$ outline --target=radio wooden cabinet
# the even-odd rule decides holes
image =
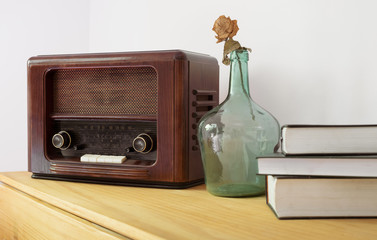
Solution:
[[[197,123],[204,114],[219,103],[219,71],[216,59],[207,55],[177,50],[163,51],[92,54],[43,56],[31,57],[28,62],[28,121],[29,169],[35,178],[42,178],[105,183],[179,188],[195,185],[203,182],[203,170],[197,138]]]

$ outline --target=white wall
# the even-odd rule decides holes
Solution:
[[[211,29],[215,20],[219,15],[224,14],[238,20],[240,29],[235,39],[244,45],[253,49],[250,59],[249,67],[252,98],[275,115],[281,123],[346,124],[377,123],[377,112],[374,107],[377,103],[377,47],[377,1],[359,0],[271,0],[227,1],[223,0],[209,1],[200,0],[180,1],[158,1],[148,0],[130,1],[114,0],[106,1],[96,0],[91,3],[90,51],[121,51],[155,49],[173,49],[177,48],[207,53],[221,60],[223,43],[216,44],[215,34]],[[225,98],[227,92],[229,68],[221,64],[221,99]]]
[[[89,1],[61,0],[57,1],[39,0],[28,1],[24,0],[10,1],[0,0],[0,81],[1,85],[0,92],[0,111],[1,115],[0,122],[0,172],[5,171],[27,170],[27,111],[26,84],[27,80],[26,69],[26,63],[28,58],[35,55],[44,54],[87,52],[89,49]]]
[[[276,116],[282,125],[290,123],[337,124],[377,124],[377,93],[377,16],[374,12],[377,8],[377,1],[371,0],[254,0],[244,1],[238,0],[226,1],[222,0],[206,1],[141,0],[43,1],[11,1],[0,2],[0,45],[2,56],[0,60],[1,80],[0,98],[3,117],[0,121],[2,127],[0,145],[3,156],[0,161],[0,171],[11,170],[26,170],[26,59],[32,55],[71,52],[102,52],[171,49],[182,49],[210,54],[221,61],[223,43],[216,44],[215,33],[211,30],[214,21],[219,15],[224,14],[238,20],[240,31],[235,38],[244,45],[253,49],[250,59],[249,67],[252,98]],[[220,64],[221,99],[225,98],[227,92],[229,68]]]

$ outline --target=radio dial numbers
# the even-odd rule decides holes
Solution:
[[[131,152],[135,151],[139,153],[145,154],[151,152],[154,146],[153,138],[148,134],[144,133],[141,133],[143,134],[139,134],[136,138],[134,138],[132,143],[132,147],[126,149],[126,152]],[[59,132],[52,136],[52,145],[56,148],[62,150],[66,150],[71,147],[72,139],[70,135],[67,131],[59,131]],[[79,150],[79,146],[73,146],[74,151],[75,150]]]

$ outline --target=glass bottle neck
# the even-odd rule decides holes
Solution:
[[[248,68],[248,64],[247,59],[242,58],[235,56],[231,59],[230,73],[229,88],[228,94],[229,96],[233,95],[246,94],[244,95],[250,96],[249,87]],[[234,53],[234,55],[240,54],[245,54],[243,53]],[[248,54],[247,51],[246,54]]]

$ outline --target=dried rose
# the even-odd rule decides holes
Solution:
[[[221,42],[225,40],[224,48],[223,53],[223,57],[222,62],[226,65],[230,65],[230,60],[228,56],[231,52],[238,49],[242,49],[247,50],[251,52],[251,49],[243,47],[242,47],[238,41],[233,40],[233,36],[235,36],[239,29],[237,25],[237,20],[231,20],[230,17],[226,17],[222,14],[215,22],[212,30],[219,34],[215,37],[218,39],[217,43]]]
[[[223,15],[216,20],[212,29],[212,30],[216,32],[217,36],[214,36],[218,39],[217,43],[221,42],[228,39],[229,38],[233,38],[231,37],[235,36],[239,29],[237,24],[237,20],[231,20],[230,17],[226,17]]]

